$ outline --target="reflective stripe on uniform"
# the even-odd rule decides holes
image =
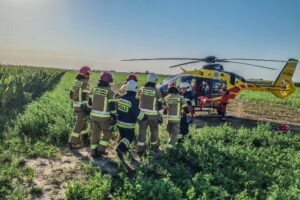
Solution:
[[[97,149],[98,145],[97,144],[93,144],[89,146],[91,147],[90,148],[93,150]]]
[[[147,88],[143,88],[142,87],[141,92],[142,95],[151,96],[155,96],[155,90],[145,89]]]
[[[112,114],[116,114],[118,112],[115,110],[109,112]]]
[[[158,141],[154,141],[156,142],[151,142],[151,145],[155,145],[158,144]]]
[[[126,138],[124,138],[120,141],[125,144],[128,149],[130,145],[130,141]]]
[[[145,114],[150,115],[156,115],[159,113],[156,111],[151,110],[147,109],[141,108],[139,109],[145,113]]]
[[[143,112],[139,112],[141,113],[138,115],[138,119],[141,120],[144,118],[144,113]]]
[[[71,135],[71,137],[76,137],[76,138],[80,136],[80,134],[78,133],[72,132]]]
[[[119,99],[119,102],[118,103],[122,105],[124,105],[130,107],[131,107],[132,103],[130,101],[123,99]]]
[[[137,146],[145,146],[145,143],[143,142],[139,142],[138,141]]]
[[[83,105],[83,102],[79,101],[74,101],[73,103],[73,107],[80,107],[82,103]]]
[[[174,148],[174,145],[170,144],[167,144],[167,148],[171,148],[169,149]]]
[[[129,123],[123,122],[118,120],[117,122],[117,126],[118,126],[122,128],[135,128],[135,125],[137,124],[133,123]]]
[[[111,102],[117,102],[119,100],[115,99],[110,99],[108,100],[109,104]]]
[[[85,93],[89,93],[90,91],[86,89],[83,89],[82,92]]]
[[[109,142],[105,141],[106,140],[101,140],[99,143],[99,145],[105,146],[109,146]]]
[[[94,110],[91,111],[91,116],[100,117],[109,117],[110,116],[110,112],[105,112]]]

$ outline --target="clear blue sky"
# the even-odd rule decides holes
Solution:
[[[122,62],[118,60],[126,58],[177,57],[204,57],[208,55],[214,55],[220,58],[237,57],[281,59],[295,58],[300,59],[300,0],[250,0],[246,1],[236,0],[209,0],[205,1],[197,0],[193,1],[189,0],[91,0],[0,0],[0,62],[4,63],[76,68],[85,64],[102,69],[112,69],[126,71],[143,71],[147,70],[164,73],[176,73],[180,70],[169,69],[168,66],[177,62]],[[225,65],[226,69],[234,71],[248,78],[255,78],[274,79],[279,72],[234,65]],[[268,63],[260,63],[280,69],[284,64]],[[299,65],[293,80],[300,81],[300,65]]]

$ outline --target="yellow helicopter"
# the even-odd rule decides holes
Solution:
[[[171,82],[189,82],[191,85],[194,81],[193,92],[197,101],[195,107],[197,110],[197,106],[201,110],[206,107],[216,107],[220,103],[222,94],[221,90],[225,85],[229,93],[229,102],[235,99],[238,93],[242,90],[252,90],[264,92],[271,92],[277,97],[283,99],[287,97],[295,92],[295,86],[292,79],[298,62],[296,59],[289,59],[288,61],[280,60],[257,59],[241,58],[219,59],[214,56],[208,56],[204,58],[161,58],[139,59],[127,59],[121,61],[139,61],[162,60],[184,60],[189,61],[176,65],[170,66],[170,68],[181,67],[182,71],[182,73],[174,76],[172,76],[162,82],[158,87],[164,96],[167,94],[167,85]],[[241,76],[235,73],[226,71],[221,63],[230,63],[246,65],[254,67],[258,67],[273,70],[277,70],[270,67],[247,63],[243,61],[254,61],[277,62],[286,63],[276,79],[272,84],[266,84],[251,82],[246,80]],[[203,65],[201,69],[187,70],[182,67],[191,64],[200,63],[201,61],[208,64]]]

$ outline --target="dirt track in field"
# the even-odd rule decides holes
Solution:
[[[197,115],[196,122],[197,127],[202,127],[206,125],[209,126],[218,126],[226,122],[231,126],[235,128],[244,127],[248,128],[252,128],[256,127],[258,123],[265,123],[267,122],[271,124],[272,128],[276,128],[280,124],[288,124],[292,132],[300,133],[300,109],[292,109],[286,106],[277,107],[269,106],[264,104],[260,105],[261,104],[247,103],[247,104],[237,101],[232,103],[228,105],[226,121],[224,122],[218,119],[216,112],[213,112],[208,115],[207,112],[197,112],[196,115]]]

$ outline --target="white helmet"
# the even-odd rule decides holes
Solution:
[[[151,82],[154,83],[157,81],[157,75],[154,73],[150,73],[149,75],[148,73],[147,82]]]
[[[181,82],[180,89],[186,89],[186,91],[191,91],[192,89],[189,83],[187,82],[183,82],[182,84]]]
[[[133,80],[129,80],[126,85],[126,91],[131,91],[136,92],[138,88],[137,83]]]

